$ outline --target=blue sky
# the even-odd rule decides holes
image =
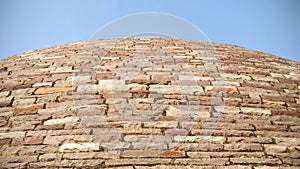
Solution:
[[[30,50],[71,42],[89,39],[97,30],[112,21],[124,16],[136,13],[145,12],[161,12],[171,14],[182,18],[194,24],[208,37],[210,41],[233,44],[256,50],[262,51],[300,62],[300,1],[296,0],[206,0],[25,0],[0,0],[0,57],[2,58]]]

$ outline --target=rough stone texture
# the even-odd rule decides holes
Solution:
[[[257,169],[300,168],[300,64],[268,54],[231,45],[157,37],[127,37],[129,38],[104,39],[71,43],[27,52],[0,60],[0,168],[107,168],[134,169],[183,168],[216,169],[234,168]]]

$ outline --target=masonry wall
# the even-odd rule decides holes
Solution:
[[[151,168],[243,168],[247,169],[278,168],[299,168],[300,133],[300,64],[268,54],[231,45],[177,39],[154,37],[129,37],[131,38],[104,39],[71,43],[28,52],[0,60],[0,168],[128,168],[132,169]]]

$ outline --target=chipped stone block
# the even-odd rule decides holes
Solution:
[[[271,111],[269,109],[259,108],[243,107],[241,107],[241,112],[246,114],[259,115],[267,115],[267,116],[271,115]]]
[[[90,150],[94,151],[98,151],[100,150],[100,146],[99,143],[65,143],[63,144],[59,147],[59,152],[64,152],[70,150],[89,151]]]
[[[212,143],[216,143],[223,144],[225,141],[225,137],[219,136],[175,136],[174,139],[174,141],[178,142],[193,143],[206,143],[204,142]]]
[[[45,121],[44,124],[45,125],[53,125],[57,124],[72,123],[76,122],[80,119],[77,117],[64,117],[66,118],[58,119],[50,119]]]
[[[4,92],[0,92],[0,98],[3,98],[9,96],[9,94],[12,92],[8,91],[2,91]]]
[[[7,107],[11,105],[13,101],[14,98],[12,97],[3,97],[5,98],[0,98],[0,107]]]
[[[34,88],[47,87],[52,87],[53,86],[53,82],[43,82],[39,83],[36,83],[31,86]]]

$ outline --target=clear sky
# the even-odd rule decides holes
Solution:
[[[267,52],[282,57],[300,62],[300,0],[25,0],[0,0],[0,57],[2,58],[30,50],[71,42],[89,39],[98,29],[114,20],[127,15],[143,12],[161,12],[171,14],[183,18],[197,26],[209,39],[210,41],[233,44],[256,50]]]

